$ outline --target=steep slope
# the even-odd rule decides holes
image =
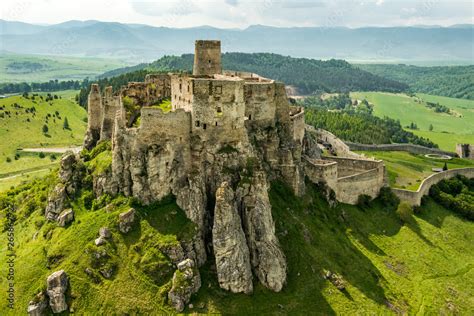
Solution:
[[[309,185],[307,193],[301,199],[293,196],[290,189],[280,183],[273,183],[270,196],[277,234],[288,262],[288,281],[281,293],[275,293],[257,284],[252,295],[233,294],[219,288],[215,268],[212,263],[201,268],[203,287],[193,298],[187,312],[242,314],[314,314],[421,313],[467,313],[474,304],[470,295],[474,287],[473,253],[474,224],[461,219],[429,200],[415,217],[403,226],[392,209],[383,206],[386,202],[378,200],[363,208],[341,204],[332,209],[322,197],[318,187]],[[56,176],[52,175],[42,180],[22,187],[1,196],[0,203],[3,219],[9,207],[16,208],[15,310],[6,309],[6,291],[0,294],[0,311],[5,315],[14,315],[25,312],[28,303],[36,293],[45,287],[46,277],[54,271],[64,269],[70,277],[71,291],[67,293],[68,303],[76,313],[156,313],[173,311],[167,304],[166,294],[170,287],[173,264],[166,250],[180,241],[186,241],[192,233],[194,227],[171,198],[145,207],[122,197],[114,199],[104,195],[100,200],[92,201],[89,189],[84,189],[72,206],[76,213],[76,220],[69,226],[64,228],[45,222],[43,213],[48,193],[56,181]],[[115,271],[109,279],[104,278],[95,264],[102,264],[93,258],[98,248],[93,244],[99,229],[106,225],[112,232],[111,242],[106,246],[109,256],[106,262]],[[139,219],[127,236],[118,232],[117,215],[131,206],[136,209]],[[96,157],[85,166],[93,172],[99,172],[108,166],[109,151],[95,152]],[[6,242],[2,242],[0,260],[6,262]],[[1,264],[0,271],[3,277],[7,272],[7,265]],[[0,234],[2,241],[7,239],[7,231]],[[1,279],[2,288],[6,288],[6,278]]]

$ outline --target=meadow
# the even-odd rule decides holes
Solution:
[[[474,167],[474,161],[470,160],[455,158],[448,160],[439,160],[428,158],[423,155],[415,155],[407,152],[397,151],[359,151],[357,152],[364,155],[367,157],[372,157],[383,160],[386,167],[389,179],[389,183],[391,187],[400,188],[411,190],[417,190],[422,180],[432,174],[433,174],[432,168],[443,168],[446,161],[448,169],[453,169],[470,167]]]
[[[37,82],[45,82],[51,80],[58,80],[62,81],[71,80],[81,80],[87,77],[92,78],[107,71],[128,65],[124,61],[115,59],[77,57],[55,56],[29,55],[9,54],[0,54],[0,83]]]
[[[404,128],[419,136],[425,137],[438,144],[441,149],[454,152],[456,143],[474,143],[474,101],[470,100],[459,99],[421,94],[412,97],[405,94],[396,94],[376,92],[355,92],[351,94],[351,98],[362,100],[365,99],[370,103],[374,105],[374,115],[381,117],[385,116],[399,120]],[[449,108],[452,114],[442,113],[438,113],[426,106],[426,102],[438,103]],[[405,128],[412,123],[416,124],[418,129]],[[430,125],[433,128],[430,132]]]
[[[0,157],[0,189],[6,187],[8,183],[16,184],[22,181],[18,175],[24,174],[34,178],[40,170],[48,170],[58,164],[61,154],[48,153],[42,154],[35,152],[21,152],[22,148],[49,148],[77,146],[82,144],[86,126],[87,112],[77,104],[74,99],[77,91],[62,91],[51,93],[54,99],[46,101],[48,93],[41,93],[33,99],[32,94],[27,98],[20,96],[16,96],[0,99]],[[67,118],[69,128],[64,128],[64,122]],[[48,131],[44,132],[43,128],[46,124]],[[57,94],[57,100],[53,96]],[[3,180],[8,181],[3,184]]]

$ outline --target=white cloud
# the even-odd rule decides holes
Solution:
[[[15,20],[33,23],[57,23],[69,20],[95,20],[148,24],[158,26],[181,27],[189,27],[203,25],[210,25],[218,27],[235,27],[244,28],[250,25],[260,24],[278,26],[343,26],[356,27],[370,25],[380,25],[385,26],[419,24],[435,24],[446,25],[462,23],[473,23],[473,8],[471,0],[319,0],[164,0],[160,1],[144,0],[1,0],[1,18],[8,20]]]

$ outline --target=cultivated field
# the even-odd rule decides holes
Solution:
[[[126,66],[125,62],[120,60],[99,58],[85,58],[57,56],[25,55],[10,54],[0,54],[0,83],[31,82],[44,82],[57,79],[61,81],[68,80],[80,80],[87,77],[91,78],[110,70]]]
[[[474,101],[435,96],[423,94],[417,94],[416,97],[411,97],[404,94],[396,94],[376,92],[358,92],[351,93],[351,97],[359,100],[366,99],[374,105],[374,115],[381,117],[387,116],[394,119],[398,119],[404,127],[414,123],[418,126],[417,130],[406,129],[411,131],[415,134],[429,139],[438,144],[441,149],[450,151],[454,151],[456,143],[474,143]],[[450,109],[451,114],[443,113],[437,113],[433,108],[428,108],[426,102],[438,103]],[[430,124],[434,128],[430,132]]]

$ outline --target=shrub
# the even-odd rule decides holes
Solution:
[[[39,153],[39,158],[43,159],[44,157],[45,159],[45,154],[42,152]]]
[[[361,195],[359,195],[357,205],[361,207],[368,207],[372,198],[370,196],[363,194]]]
[[[399,217],[403,222],[407,222],[412,218],[413,214],[413,208],[409,203],[405,202],[401,202],[398,206],[396,212]]]
[[[11,158],[9,157],[7,157],[6,160],[7,163],[10,163],[11,162]]]
[[[379,197],[379,198],[382,203],[384,207],[395,210],[399,203],[400,203],[400,199],[396,196],[390,188],[391,187],[384,187],[380,190]]]
[[[42,130],[43,134],[47,134],[49,130],[48,126],[45,124],[44,124],[42,128]]]

